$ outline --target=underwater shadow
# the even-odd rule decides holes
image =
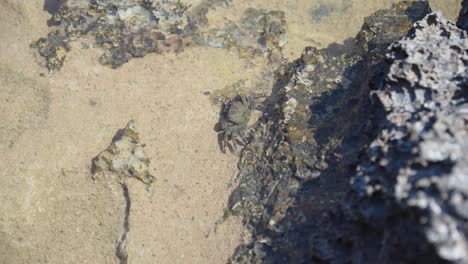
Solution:
[[[44,1],[43,10],[48,12],[48,13],[52,15],[57,12],[61,5],[64,1],[65,0],[46,0]]]

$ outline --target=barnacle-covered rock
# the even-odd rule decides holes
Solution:
[[[261,55],[268,57],[271,62],[279,62],[283,59],[282,52],[282,48],[287,44],[287,30],[284,11],[270,11],[261,9],[247,8],[244,13],[238,24],[232,21],[228,22],[225,28],[219,29],[213,29],[204,33],[207,45],[217,48],[233,48],[238,50],[240,56],[248,58]]]
[[[52,71],[57,71],[62,67],[65,55],[69,48],[68,43],[81,37],[88,35],[94,37],[96,45],[104,49],[104,54],[98,59],[101,63],[115,68],[120,66],[134,57],[143,57],[148,53],[155,52],[159,53],[170,51],[179,52],[197,38],[198,30],[187,13],[188,7],[180,2],[165,0],[155,3],[148,0],[92,0],[68,0],[61,4],[60,8],[53,16],[52,20],[54,24],[52,32],[48,36],[35,42],[32,46],[38,49],[41,56],[45,58],[47,67]]]
[[[358,173],[353,179],[352,203],[348,203],[351,214],[355,220],[370,227],[373,233],[379,233],[383,242],[378,250],[383,259],[390,258],[399,263],[421,262],[426,263],[468,263],[468,226],[466,222],[468,209],[468,46],[467,33],[437,14],[432,14],[416,24],[407,37],[392,46],[388,57],[392,64],[383,87],[374,93],[385,113],[385,117],[378,124],[380,130],[376,138],[370,145],[358,169]]]
[[[354,256],[349,252],[360,245],[341,245],[333,234],[339,229],[343,228],[337,204],[347,191],[347,182],[351,176],[349,168],[357,159],[360,148],[371,139],[366,132],[369,128],[369,83],[377,82],[372,76],[381,76],[387,68],[385,61],[386,47],[403,37],[415,21],[422,19],[430,9],[426,1],[405,1],[388,10],[378,12],[367,19],[352,48],[348,52],[336,54],[330,49],[319,50],[312,47],[305,49],[300,59],[278,70],[276,83],[264,115],[251,132],[249,144],[244,148],[239,165],[240,170],[238,186],[231,196],[228,205],[231,213],[241,215],[253,232],[253,242],[239,247],[229,262],[236,263],[306,263],[312,260],[345,263]],[[325,238],[330,237],[330,242]]]
[[[104,177],[109,177],[117,181],[122,184],[126,184],[128,179],[134,178],[144,183],[149,187],[155,179],[149,172],[149,164],[150,162],[144,151],[144,145],[139,142],[139,135],[136,128],[136,122],[131,120],[124,129],[118,131],[114,137],[110,146],[92,160],[92,173],[94,178],[97,179]]]

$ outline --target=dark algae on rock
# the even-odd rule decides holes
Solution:
[[[134,57],[142,57],[149,53],[154,52],[158,53],[170,51],[178,52],[197,39],[198,32],[197,28],[187,13],[188,6],[178,1],[164,0],[156,3],[146,0],[68,0],[61,4],[57,12],[53,16],[50,22],[54,25],[48,36],[40,39],[33,43],[32,47],[38,49],[40,55],[44,57],[47,68],[51,71],[57,71],[62,67],[71,42],[83,37],[92,38],[97,46],[101,47],[105,51],[98,60],[103,64],[116,68],[127,62]]]
[[[411,263],[422,257],[429,262],[461,260],[466,252],[462,211],[448,206],[448,200],[462,206],[466,193],[461,190],[464,185],[461,176],[466,173],[466,123],[464,101],[466,97],[466,34],[437,15],[429,15],[430,9],[427,1],[405,1],[394,5],[391,9],[379,11],[366,19],[361,31],[353,41],[355,45],[345,52],[337,53],[331,49],[307,48],[298,60],[277,70],[276,82],[262,118],[250,132],[239,163],[238,187],[231,195],[228,206],[231,214],[241,215],[252,233],[252,242],[238,247],[230,263],[396,263]],[[392,117],[403,123],[393,124],[396,137],[390,141],[383,141],[379,147],[375,138],[383,137],[389,140],[392,134],[383,129],[383,123],[388,124]],[[411,194],[422,199],[421,208],[414,207],[418,200],[406,201]],[[432,201],[443,215],[435,215],[425,197]],[[394,185],[402,180],[408,183],[422,180],[421,185]],[[387,105],[403,104],[391,115]],[[432,111],[437,112],[419,120],[415,116]],[[418,129],[405,132],[405,122]],[[367,181],[374,179],[382,181],[374,186]],[[402,193],[403,197],[394,196],[397,190]],[[395,92],[384,98],[391,88]],[[444,177],[456,172],[452,179]],[[433,185],[433,181],[440,182],[440,187]],[[440,116],[436,109],[444,109]],[[444,147],[434,149],[441,142]],[[402,172],[404,177],[395,177]]]

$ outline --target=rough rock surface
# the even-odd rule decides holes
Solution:
[[[51,21],[54,25],[48,36],[40,39],[33,43],[32,47],[38,49],[40,55],[45,58],[47,68],[51,71],[57,71],[62,67],[67,53],[70,48],[70,42],[87,36],[93,38],[97,46],[102,47],[105,53],[98,60],[103,64],[116,68],[127,62],[133,57],[143,57],[148,53],[155,52],[159,53],[169,51],[178,52],[195,40],[197,35],[197,28],[187,13],[188,7],[177,1],[164,0],[157,3],[146,0],[66,0],[53,16]]]
[[[234,48],[238,50],[241,57],[251,57],[257,55],[262,55],[277,63],[283,61],[282,48],[287,42],[287,32],[284,12],[270,11],[251,8],[247,9],[238,25],[230,20],[224,29],[216,28],[203,33],[199,29],[207,24],[206,15],[209,9],[223,4],[228,5],[230,1],[226,0],[206,0],[191,10],[185,5],[179,1],[165,0],[154,2],[150,0],[133,0],[129,1],[119,0],[68,0],[62,3],[51,19],[51,30],[47,37],[35,41],[31,45],[45,61],[45,66],[52,72],[60,70],[63,65],[72,42],[80,40],[85,47],[96,45],[105,51],[98,60],[103,64],[116,68],[124,64],[134,57],[142,57],[149,53],[180,52],[187,46],[194,44],[205,44],[219,48]]]
[[[114,137],[110,146],[93,159],[92,164],[92,172],[95,179],[102,177],[111,177],[115,179],[120,183],[125,184],[129,178],[135,178],[147,185],[150,186],[154,180],[154,178],[149,172],[149,160],[144,151],[144,145],[139,142],[139,136],[136,127],[136,122],[132,119],[124,129],[118,131]]]
[[[393,44],[385,57],[389,44],[400,39],[409,28],[403,17],[410,15],[408,22],[421,19],[428,8],[421,8],[424,2],[406,3],[396,5],[392,11],[382,11],[367,19],[357,38],[358,54],[343,54],[339,62],[325,50],[306,49],[301,58],[281,75],[276,90],[277,101],[269,106],[265,116],[252,132],[252,142],[245,148],[240,164],[240,184],[231,197],[231,212],[241,214],[252,229],[253,243],[239,247],[231,262],[236,263],[264,262],[269,263],[305,263],[310,261],[320,263],[467,263],[467,203],[468,111],[468,45],[467,34],[437,14],[431,14],[415,24],[403,39]],[[366,99],[371,89],[375,90],[371,101]]]
[[[250,142],[243,151],[240,162],[239,186],[233,193],[229,202],[230,213],[242,215],[253,234],[253,242],[239,247],[230,261],[234,263],[303,263],[315,260],[341,263],[350,259],[363,261],[364,256],[359,256],[359,245],[348,244],[344,230],[347,224],[337,204],[349,190],[350,168],[358,158],[359,150],[371,139],[368,134],[370,110],[368,96],[371,84],[376,83],[388,67],[385,63],[386,48],[392,43],[402,38],[412,25],[431,11],[426,1],[406,1],[395,5],[389,10],[380,11],[368,18],[349,51],[337,54],[331,49],[318,50],[314,48],[307,48],[299,60],[279,70],[272,96],[268,99],[265,114],[251,133]]]
[[[431,14],[422,19],[429,11],[424,1],[398,3],[392,10],[380,11],[365,20],[365,24],[356,39],[355,52],[332,56],[327,50],[306,49],[301,58],[280,73],[273,100],[259,124],[252,131],[250,144],[244,149],[240,163],[239,185],[230,198],[230,212],[242,215],[252,231],[253,242],[239,247],[230,262],[237,263],[304,263],[308,262],[327,263],[464,263],[468,261],[466,213],[467,208],[468,140],[468,43],[467,34],[437,14]]]
[[[352,203],[348,203],[351,216],[362,225],[368,225],[366,232],[377,232],[382,241],[378,249],[380,260],[392,259],[399,262],[415,262],[432,263],[446,261],[457,263],[468,263],[467,229],[468,193],[468,94],[468,43],[467,34],[437,14],[432,14],[416,24],[405,38],[391,46],[388,58],[392,63],[384,85],[375,94],[377,101],[385,111],[385,118],[378,122],[379,134],[369,146],[357,170],[357,174],[353,179]]]

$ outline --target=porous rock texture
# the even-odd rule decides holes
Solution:
[[[467,69],[467,34],[437,14],[431,14],[427,1],[404,1],[367,18],[352,47],[338,54],[331,48],[320,50],[307,47],[300,59],[280,69],[272,96],[267,99],[264,115],[250,133],[250,141],[243,150],[239,165],[239,185],[230,197],[229,209],[232,214],[241,215],[252,233],[252,242],[238,247],[230,263],[415,263],[466,262],[466,198],[468,194],[466,187],[468,140]]]
[[[373,94],[385,112],[385,117],[377,122],[379,132],[367,149],[357,169],[357,174],[353,179],[352,203],[349,203],[351,215],[362,224],[368,225],[368,229],[380,234],[382,241],[379,248],[380,260],[400,260],[401,262],[420,261],[427,263],[450,261],[454,263],[468,263],[467,231],[468,205],[468,45],[467,34],[437,14],[431,14],[415,25],[405,38],[391,46],[391,50],[387,56],[392,63],[384,85]]]

